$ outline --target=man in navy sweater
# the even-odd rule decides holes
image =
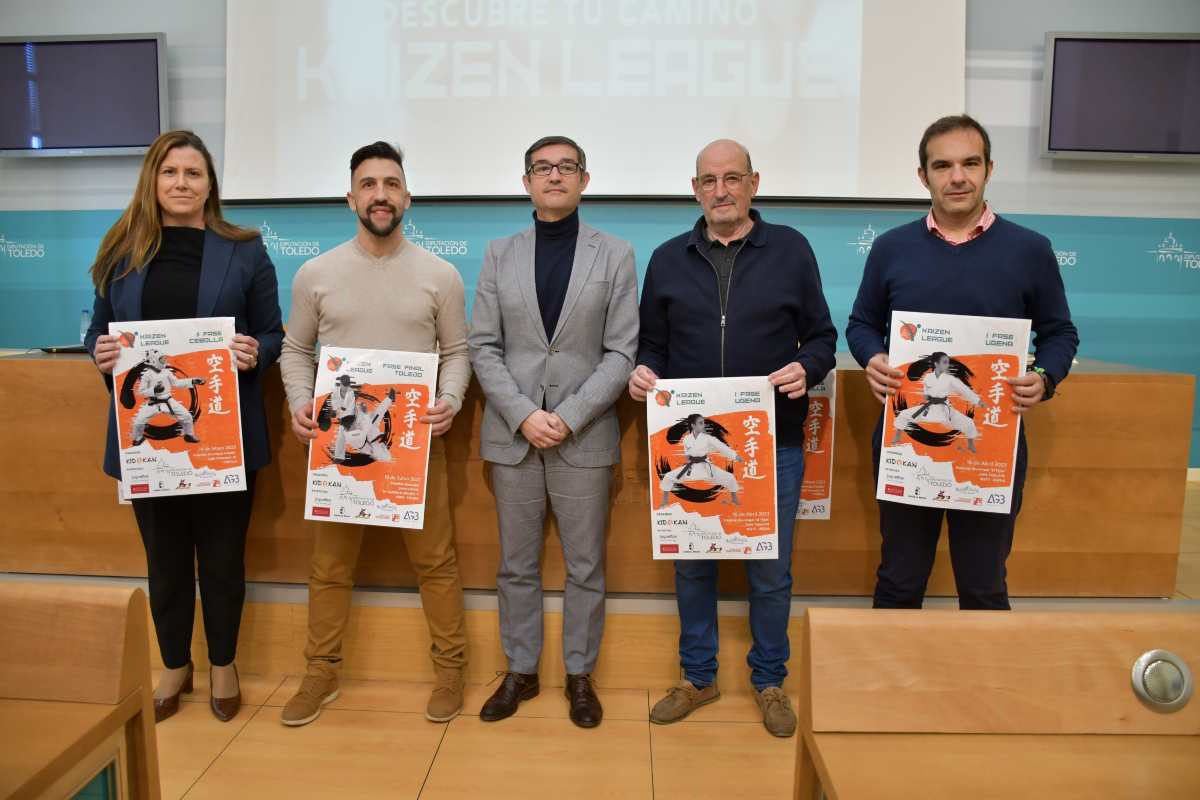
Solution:
[[[900,387],[902,372],[889,366],[886,340],[892,310],[1031,319],[1036,362],[1024,376],[1009,379],[1014,410],[1021,413],[1053,395],[1057,385],[1068,375],[1078,344],[1055,254],[1047,238],[995,215],[984,200],[984,190],[993,168],[988,134],[976,120],[964,115],[940,118],[927,129],[919,145],[919,178],[931,194],[932,208],[926,218],[898,227],[875,239],[845,334],[854,357],[865,369],[869,386],[882,403]],[[1027,458],[1024,425],[1018,441],[1011,512],[1005,515],[967,510],[946,510],[879,501],[882,554],[874,596],[876,608],[919,608],[923,601],[944,514],[948,514],[951,558],[961,609],[1009,609],[1005,562],[1011,549],[1016,516],[1020,509]],[[883,416],[874,434],[873,451],[877,473]]]
[[[808,406],[807,387],[819,383],[834,366],[837,334],[824,297],[815,256],[805,237],[791,227],[769,224],[750,205],[760,182],[744,146],[727,139],[707,145],[698,156],[692,188],[704,214],[691,231],[661,244],[648,263],[641,302],[638,365],[629,378],[630,396],[642,402],[657,379],[767,375],[776,387],[777,499],[780,525],[778,560],[746,561],[753,645],[748,657],[752,681],[767,730],[776,736],[791,736],[797,720],[782,686],[790,653],[787,629],[790,608],[793,529],[803,474],[803,425]],[[679,721],[697,707],[717,699],[717,562],[711,560],[675,561],[677,599],[681,623],[680,656],[685,677],[653,708],[650,721],[661,724]]]

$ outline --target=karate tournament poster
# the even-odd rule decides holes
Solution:
[[[123,500],[245,490],[245,480],[236,361],[230,348],[235,332],[233,318],[110,322],[109,333],[118,337],[120,351],[113,372],[113,394],[118,430],[121,472],[119,495]]]
[[[913,505],[1003,513],[1010,512],[1020,417],[1012,409],[1014,404],[1006,378],[1023,375],[1030,334],[1030,320],[903,312],[894,310],[890,329],[889,364],[905,373],[901,389],[887,401],[876,498]]]
[[[764,376],[731,378],[659,380],[647,401],[647,419],[653,558],[660,559],[777,559],[777,521],[775,467],[775,389]]]
[[[797,509],[796,519],[830,520],[833,468],[833,458],[837,376],[836,370],[831,370],[822,382],[808,389],[809,405],[804,427],[804,473],[800,502]]]
[[[419,421],[435,397],[438,354],[362,349],[321,347],[314,390],[314,410],[318,437],[310,443],[305,506],[305,519],[415,529],[424,528],[425,496],[432,427]]]

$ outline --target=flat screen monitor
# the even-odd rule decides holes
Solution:
[[[49,156],[143,155],[156,137],[168,128],[165,35],[160,33],[82,36],[0,37],[0,135],[0,156],[34,157]]]
[[[1200,161],[1200,34],[1137,34],[1052,32],[1046,35],[1042,153],[1051,158]]]

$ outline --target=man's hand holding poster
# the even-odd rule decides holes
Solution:
[[[322,347],[314,389],[314,410],[318,437],[310,443],[305,519],[419,529],[424,526],[424,502],[432,427],[419,421],[434,402],[438,354]]]
[[[771,559],[777,557],[777,518],[775,470],[775,427],[774,388],[765,377],[659,380],[646,402],[651,500],[652,547],[654,559]]]
[[[113,395],[117,422],[122,477],[118,496],[126,500],[142,498],[245,490],[245,479],[237,372],[231,346],[235,331],[233,318],[110,322],[109,333],[119,338],[120,352],[113,373]]]
[[[904,373],[901,388],[889,398],[885,411],[877,495],[878,499],[923,506],[1001,513],[1010,512],[1020,416],[1014,413],[1010,387],[1006,380],[1023,374],[1030,333],[1030,320],[949,315],[893,311],[889,342],[889,365]]]

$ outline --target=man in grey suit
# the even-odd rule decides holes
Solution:
[[[540,566],[547,493],[558,524],[567,575],[564,599],[563,646],[571,720],[583,728],[600,724],[603,710],[589,678],[597,659],[604,621],[604,556],[612,466],[619,461],[619,427],[614,405],[634,364],[639,328],[635,263],[631,245],[579,222],[578,205],[589,180],[583,149],[567,137],[551,136],[536,141],[525,153],[523,182],[534,206],[534,227],[489,244],[476,291],[469,344],[471,360],[487,401],[481,431],[481,456],[489,462],[499,521],[501,557],[497,578],[502,643],[509,664],[502,684],[480,710],[481,720],[496,721],[512,715],[521,701],[536,696],[543,634],[543,604]]]

